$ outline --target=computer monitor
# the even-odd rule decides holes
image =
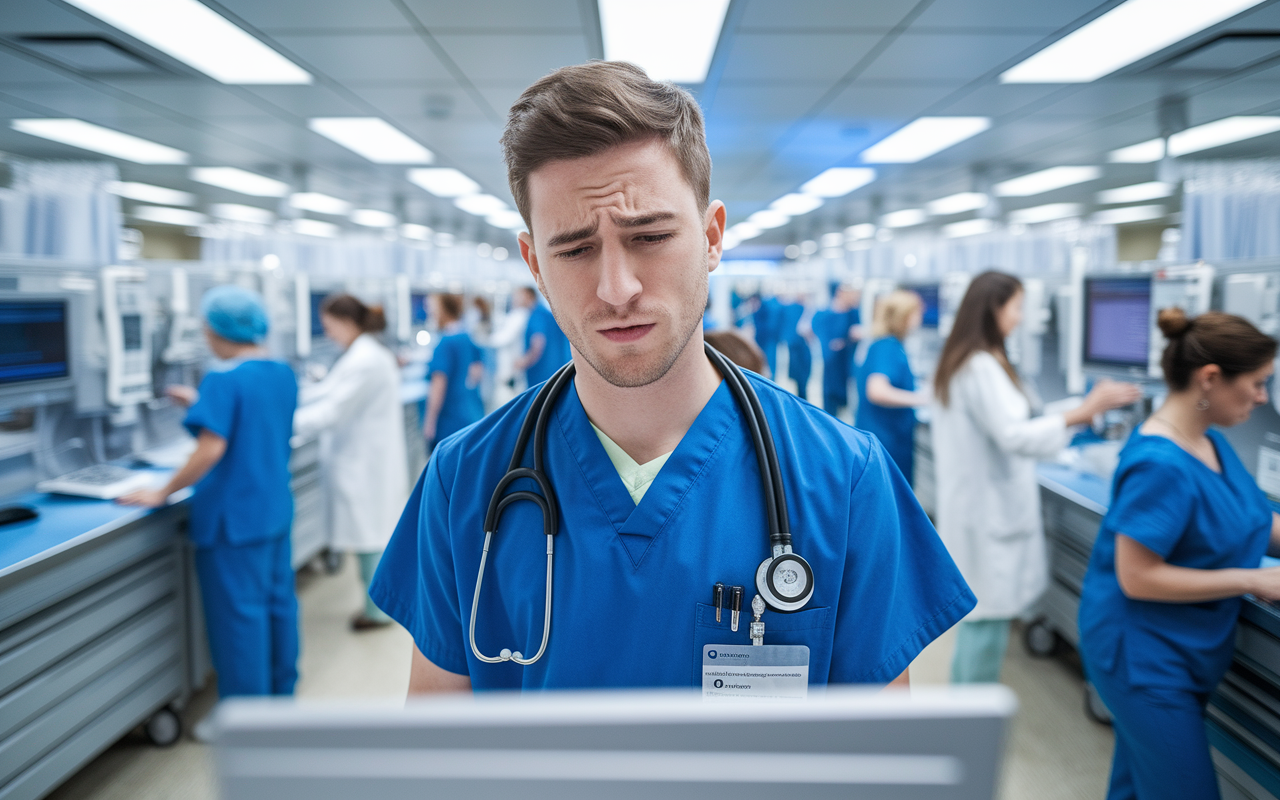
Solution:
[[[935,329],[939,327],[940,297],[940,284],[932,283],[911,286],[907,288],[919,295],[923,303],[923,310],[922,327],[928,329]]]
[[[317,291],[312,291],[310,294],[310,325],[312,338],[322,338],[325,334],[321,319],[321,309],[324,301],[329,293]]]
[[[1147,377],[1151,349],[1152,291],[1150,276],[1110,276],[1086,278],[1084,282],[1084,321],[1082,359],[1086,371],[1101,372],[1119,372],[1135,378]]]
[[[428,294],[420,292],[413,292],[410,299],[411,319],[414,324],[419,326],[427,324],[428,319]]]
[[[509,798],[705,800],[710,797],[762,800],[786,797],[899,800],[991,800],[995,794],[1007,724],[1017,705],[1012,692],[1002,686],[900,691],[835,688],[796,702],[704,701],[697,692],[565,692],[444,696],[400,705],[298,703],[279,699],[225,701],[218,709],[215,757],[225,800],[273,800],[284,796],[319,800],[376,797],[382,800],[434,797],[504,800]]]
[[[69,321],[70,311],[68,299],[55,297],[20,299],[11,296],[0,298],[0,387],[11,393],[16,389],[37,391],[43,387],[52,387],[69,383],[71,376]]]

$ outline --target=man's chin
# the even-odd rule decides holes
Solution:
[[[669,354],[655,355],[651,353],[627,355],[605,355],[598,352],[585,354],[588,363],[597,374],[611,385],[620,388],[640,388],[656,382],[667,374],[677,359]]]

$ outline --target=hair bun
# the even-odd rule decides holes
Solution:
[[[375,304],[367,307],[367,311],[363,328],[366,332],[373,333],[379,333],[386,329],[387,325],[387,319],[382,304]]]
[[[1192,325],[1192,321],[1183,309],[1176,307],[1160,309],[1156,323],[1167,339],[1174,339],[1180,337],[1186,333]]]

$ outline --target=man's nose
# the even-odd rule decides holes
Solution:
[[[602,254],[597,295],[603,301],[614,306],[625,306],[641,293],[643,287],[636,274],[634,261],[623,246],[606,244],[602,248]]]

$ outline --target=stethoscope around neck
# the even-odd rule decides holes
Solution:
[[[559,512],[554,490],[544,465],[547,428],[555,400],[576,374],[572,361],[556,372],[537,393],[521,425],[508,470],[495,486],[484,521],[485,536],[471,611],[469,633],[471,651],[482,663],[511,662],[527,666],[541,659],[548,647],[551,621],[555,538],[559,528]],[[543,632],[539,649],[531,658],[505,648],[496,656],[485,656],[476,645],[476,623],[486,564],[502,514],[513,502],[530,501],[540,508],[546,540],[546,578]],[[803,608],[812,597],[814,585],[812,569],[805,559],[793,552],[785,492],[772,434],[758,397],[740,369],[715,349],[706,344],[706,355],[721,374],[743,413],[756,453],[769,529],[769,553],[756,571],[756,589],[768,609],[789,614]],[[511,485],[521,479],[533,480],[538,490],[508,490]],[[530,437],[534,440],[532,468],[521,466]]]

